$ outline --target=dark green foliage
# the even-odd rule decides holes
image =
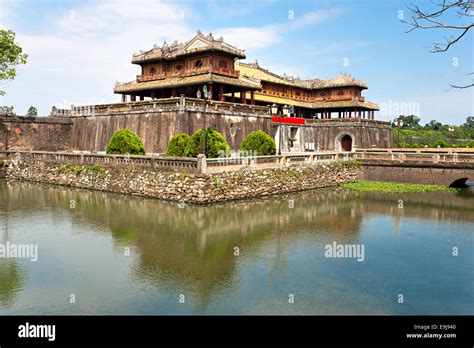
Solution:
[[[15,43],[15,32],[8,30],[0,29],[0,80],[5,80],[6,81],[15,79],[16,73],[16,67],[21,64],[25,64],[28,56],[27,54],[23,53],[22,48]],[[0,90],[0,96],[6,95],[4,91]]]
[[[256,156],[275,155],[276,153],[276,146],[274,141],[269,135],[262,131],[258,130],[250,133],[242,142],[240,146],[241,153],[247,154],[251,154]]]
[[[207,158],[228,157],[230,156],[230,146],[221,134],[216,130],[212,128],[206,128],[206,154],[205,154]],[[204,141],[203,132],[204,129],[200,129],[193,134],[187,144],[184,153],[184,157],[197,157],[198,155],[203,153],[203,139]]]
[[[167,151],[166,154],[167,156],[180,157],[184,157],[184,155],[185,149],[188,143],[191,138],[188,134],[182,133],[181,134],[177,134],[172,137],[168,145]]]
[[[107,146],[106,153],[109,154],[117,154],[126,155],[124,154],[133,155],[145,155],[145,149],[143,144],[141,140],[138,135],[132,132],[127,128],[116,132],[111,138]]]
[[[431,146],[433,148],[437,148],[438,146],[443,148],[448,146],[446,142],[444,140],[440,139],[441,140],[438,140],[432,143]]]
[[[397,146],[405,145],[405,147],[423,147],[426,145],[431,147],[433,143],[443,140],[447,147],[467,147],[474,138],[474,117],[468,117],[465,123],[459,126],[443,124],[435,120],[431,121],[424,126],[407,126],[406,122],[413,122],[413,120],[407,120],[408,116],[400,116],[404,121],[403,128],[401,129],[396,127],[396,122],[392,122],[392,133],[394,141],[400,144]],[[442,141],[439,145],[443,146]]]
[[[26,116],[27,117],[36,117],[38,116],[38,112],[36,107],[32,106],[31,105],[27,111]]]

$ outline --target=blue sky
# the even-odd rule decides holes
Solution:
[[[140,69],[130,63],[133,52],[150,49],[155,43],[189,40],[200,29],[217,37],[222,35],[226,41],[247,51],[247,61],[258,60],[260,65],[277,73],[298,76],[302,78],[329,78],[343,71],[369,83],[369,89],[363,93],[367,100],[379,103],[382,109],[376,117],[383,120],[390,120],[402,113],[412,112],[420,116],[423,124],[433,119],[451,124],[460,124],[469,116],[474,115],[474,88],[462,90],[448,88],[450,83],[467,84],[473,78],[465,75],[473,71],[473,36],[472,32],[446,53],[429,53],[433,42],[442,42],[444,36],[449,34],[438,30],[405,32],[409,27],[399,21],[399,16],[410,17],[406,4],[415,3],[422,7],[431,6],[429,1],[406,0],[360,0],[308,1],[244,0],[159,1],[139,0],[130,1],[110,0],[79,1],[25,0],[0,0],[0,28],[13,29],[17,34],[17,41],[29,55],[28,64],[18,68],[16,79],[0,86],[8,94],[0,101],[1,105],[13,105],[18,114],[24,114],[30,105],[37,106],[41,115],[47,115],[53,105],[60,107],[120,101],[119,96],[112,93],[115,82],[132,81]]]

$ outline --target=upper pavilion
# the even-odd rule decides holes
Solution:
[[[260,88],[260,84],[240,77],[239,72],[235,70],[234,60],[246,58],[245,52],[224,42],[222,38],[215,38],[210,34],[205,36],[199,30],[195,37],[185,43],[178,44],[176,41],[169,45],[165,42],[162,46],[156,46],[151,50],[134,55],[131,63],[141,65],[141,73],[135,81],[116,86],[114,92],[123,95],[123,101],[127,100],[125,95],[130,95],[133,102],[138,97],[143,101],[145,97],[156,98],[166,98],[184,95],[190,97],[203,96],[203,86],[207,87],[212,100],[224,101],[224,94],[238,92],[252,92]]]
[[[204,89],[208,89],[208,96],[211,100],[268,106],[274,104],[280,107],[286,106],[290,107],[292,115],[297,117],[326,119],[335,116],[339,118],[364,118],[373,119],[378,106],[365,100],[362,91],[368,88],[368,84],[342,73],[328,80],[318,79],[302,79],[276,74],[260,66],[257,61],[253,63],[245,63],[237,61],[246,58],[245,51],[224,42],[223,38],[214,38],[212,34],[205,35],[199,30],[191,40],[184,43],[173,42],[170,46],[166,42],[161,46],[155,46],[150,50],[133,55],[132,63],[141,66],[141,73],[134,81],[116,86],[114,92],[122,95],[122,101],[126,101],[129,94],[132,101],[148,98],[166,98],[182,96],[197,98],[204,98]]]

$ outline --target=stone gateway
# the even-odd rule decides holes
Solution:
[[[57,151],[68,150],[103,152],[112,134],[121,129],[128,128],[139,135],[143,142],[147,153],[164,153],[172,136],[179,133],[191,134],[202,127],[213,127],[223,134],[233,150],[238,150],[241,142],[251,131],[262,130],[274,138],[279,152],[296,152],[334,150],[344,152],[354,151],[359,148],[392,147],[392,140],[389,122],[375,120],[374,113],[379,109],[377,105],[366,100],[361,91],[368,89],[368,84],[343,73],[327,80],[317,78],[305,80],[285,75],[279,75],[261,67],[259,63],[243,63],[238,61],[246,57],[245,52],[224,42],[223,38],[215,38],[198,31],[195,37],[184,43],[156,45],[151,49],[132,56],[132,63],[140,66],[142,72],[134,81],[115,85],[114,93],[121,95],[121,102],[101,105],[73,106],[69,109],[53,109],[51,117],[23,118],[0,116],[0,148],[5,149]]]

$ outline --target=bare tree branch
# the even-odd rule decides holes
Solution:
[[[401,20],[412,27],[406,32],[410,32],[417,29],[444,29],[461,30],[461,33],[450,37],[449,39],[445,37],[446,43],[435,43],[432,52],[446,52],[450,47],[461,39],[470,29],[474,27],[474,23],[472,22],[468,24],[447,24],[442,22],[439,18],[451,9],[455,9],[459,19],[463,16],[472,17],[471,0],[458,0],[450,2],[443,1],[435,3],[440,9],[437,11],[430,13],[425,12],[415,5],[411,5],[407,6],[412,13],[411,19],[409,21]]]
[[[457,34],[448,36],[444,36],[445,43],[433,43],[432,53],[439,53],[449,51],[450,47],[457,43],[474,27],[474,23],[472,20],[474,8],[472,0],[441,0],[433,3],[439,9],[430,13],[422,10],[416,5],[406,5],[412,14],[410,20],[401,20],[402,23],[408,24],[410,28],[407,33],[411,32],[417,29],[429,30],[430,29],[443,29]],[[442,16],[452,10],[456,13],[460,23],[452,24],[446,23]],[[464,85],[456,85],[450,84],[450,88],[462,89],[474,87],[474,83]],[[467,19],[468,23],[463,23],[461,19]],[[467,74],[472,75],[473,73]]]
[[[450,87],[453,88],[460,89],[464,89],[472,87],[474,87],[474,82],[470,83],[472,84],[464,85],[454,85],[450,84]],[[466,74],[467,75],[474,75],[474,72],[470,72],[472,73]]]

